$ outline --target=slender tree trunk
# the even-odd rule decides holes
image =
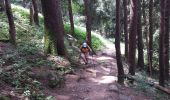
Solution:
[[[128,61],[127,57],[128,59],[128,43],[129,45],[128,41],[129,43],[128,36],[128,27],[127,14],[127,0],[123,0],[124,14],[124,27],[125,41],[125,56],[127,61]]]
[[[72,0],[68,0],[69,5],[68,3],[68,5],[69,15],[71,28],[71,34],[74,35],[74,23],[73,19],[72,6]]]
[[[33,7],[31,3],[30,8],[30,17],[29,15],[30,19],[30,25],[33,25],[34,20],[33,19]]]
[[[165,45],[164,49],[165,47],[164,54],[165,52],[164,57],[165,71],[165,80],[167,80],[168,82],[169,78],[169,24],[170,10],[170,0],[166,0],[165,3],[165,20],[164,18],[165,23],[165,27],[164,42],[164,47]]]
[[[146,41],[147,57],[148,59],[148,67],[150,71],[150,73],[148,74],[152,75],[151,66],[150,68],[150,64],[149,61],[150,63],[149,49],[149,41],[148,36],[149,38],[148,33],[148,24],[150,23],[147,22],[146,11],[145,13],[146,9],[146,3],[145,2],[147,1],[143,0],[142,3],[143,1],[142,7],[143,17],[144,31],[143,33],[145,37]]]
[[[0,12],[4,11],[5,9],[4,4],[4,0],[0,0]]]
[[[120,0],[116,0],[116,26],[115,41],[116,55],[117,64],[118,72],[118,81],[119,83],[123,83],[124,81],[124,73],[122,61],[121,57],[120,46],[120,35],[121,37],[120,33],[121,35],[120,30],[120,12],[119,14],[120,10]]]
[[[160,0],[160,9],[161,19],[159,20],[161,20],[160,24],[160,28],[159,43],[159,84],[162,86],[164,86],[165,77],[164,72],[165,67],[164,60],[164,54],[163,56],[164,52],[163,53],[164,49],[164,37],[163,39],[165,32],[164,15],[165,13],[164,12],[165,0]]]
[[[64,57],[65,53],[64,39],[64,26],[61,12],[61,5],[60,0],[57,0],[56,3],[57,3],[57,7],[58,21],[58,25],[57,25],[59,32],[57,36],[57,41],[58,39],[57,44],[57,51],[59,55],[63,55]]]
[[[148,54],[149,58],[148,56],[149,59],[148,64],[149,62],[148,66],[149,64],[148,70],[151,75],[152,68],[152,64],[153,50],[153,19],[152,21],[153,17],[153,0],[150,0],[149,7],[149,56]]]
[[[137,28],[137,1],[135,0],[131,0],[131,7],[130,11],[131,21],[130,29],[129,40],[129,58],[128,56],[129,64],[129,72],[131,75],[135,75],[135,71],[136,65],[135,63],[136,59],[135,61],[136,49],[136,42]]]
[[[86,29],[87,35],[86,40],[89,46],[91,47],[91,19],[90,8],[89,10],[90,6],[89,8],[90,2],[90,0],[84,0],[85,9],[86,19]]]
[[[65,55],[64,38],[64,26],[62,20],[61,12],[60,7],[60,2],[55,0],[41,0],[42,4],[42,8],[44,16],[45,32],[45,52],[47,53],[51,53],[53,51],[55,52],[57,50],[58,55],[64,56]]]
[[[8,18],[9,26],[9,32],[10,38],[9,38],[11,43],[14,45],[16,45],[16,31],[13,17],[11,6],[11,4],[9,0],[5,0],[6,12]]]
[[[143,44],[143,38],[142,40],[143,37],[142,32],[141,19],[141,12],[142,14],[141,5],[141,1],[140,0],[136,1],[138,2],[138,8],[137,6],[138,10],[137,24],[137,28],[138,42],[138,67],[142,69],[144,69],[144,58],[143,47],[144,49]]]
[[[34,14],[33,15],[35,24],[39,26],[39,22],[38,13],[37,0],[32,0],[33,10],[34,8]]]

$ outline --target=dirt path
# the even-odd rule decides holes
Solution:
[[[75,73],[66,75],[66,82],[65,87],[57,90],[53,89],[46,91],[48,95],[49,94],[54,96],[58,99],[56,100],[151,100],[145,96],[141,93],[139,92],[124,86],[117,84],[117,73],[116,60],[112,57],[107,56],[107,53],[101,53],[101,54],[97,56],[91,57],[90,64],[89,64],[83,68],[77,69]],[[104,54],[105,55],[100,55],[102,54]]]
[[[51,89],[49,87],[45,87],[44,92],[48,95],[54,96],[56,99],[57,100],[150,100],[149,98],[143,95],[143,93],[139,92],[127,87],[117,84],[117,70],[115,57],[112,56],[112,57],[108,55],[115,55],[113,49],[106,49],[102,52],[98,53],[98,55],[91,57],[90,56],[90,61],[88,65],[76,66],[78,67],[74,73],[66,75],[66,81],[64,87],[59,89],[55,88]],[[0,51],[4,51],[2,47],[5,45],[1,45]],[[8,49],[8,44],[7,47]]]

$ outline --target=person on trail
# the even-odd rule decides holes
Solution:
[[[84,42],[80,47],[80,53],[81,51],[80,56],[83,60],[85,64],[88,64],[88,57],[90,52],[92,52],[92,50],[86,42]]]

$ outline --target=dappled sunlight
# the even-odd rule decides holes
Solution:
[[[105,66],[101,67],[104,71],[110,72],[110,68],[104,67]],[[107,74],[109,74],[108,72]]]
[[[115,50],[114,44],[106,39],[107,38],[102,37],[99,33],[92,31],[92,35],[93,35],[101,40],[106,47],[107,48],[114,50]],[[75,25],[75,27],[81,29],[82,31],[86,31],[86,28],[84,27],[79,26]]]
[[[104,76],[100,78],[102,79],[98,82],[100,83],[107,84],[115,82],[117,79],[117,77],[113,76]]]
[[[96,60],[102,60],[100,61],[105,60],[112,60],[114,58],[109,57],[105,57],[104,56],[96,58]]]
[[[57,95],[58,100],[62,99],[63,100],[70,100],[71,99],[70,96],[62,95]]]
[[[113,61],[114,62],[111,62],[112,67],[113,66],[116,66],[117,63]]]
[[[59,67],[64,66],[69,66],[70,64],[71,63],[67,60],[61,57],[57,56],[55,56],[51,55],[47,57],[47,60],[55,62]],[[60,65],[62,66],[59,66]]]
[[[99,84],[109,84],[114,82],[117,81],[117,77],[115,76],[103,76],[99,78],[91,78],[90,80]]]

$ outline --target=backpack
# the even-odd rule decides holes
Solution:
[[[82,53],[86,53],[89,52],[89,48],[87,47],[81,47],[81,51]]]

